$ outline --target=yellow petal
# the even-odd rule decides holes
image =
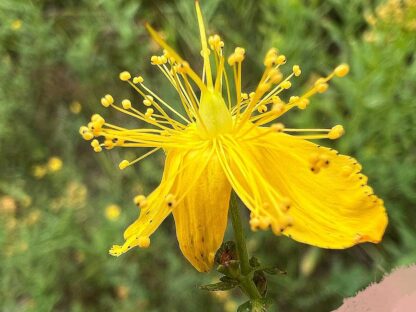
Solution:
[[[160,185],[147,197],[140,210],[140,214],[137,220],[127,228],[124,234],[125,243],[122,245],[114,245],[110,251],[110,255],[118,256],[126,252],[136,246],[145,247],[147,246],[140,246],[144,239],[148,239],[164,220],[171,212],[171,207],[168,206],[166,202],[166,197],[171,191],[176,180],[179,169],[183,159],[183,154],[173,151],[172,151],[167,154],[163,176]]]
[[[235,190],[253,212],[263,214],[271,218],[272,228],[274,223],[286,225],[292,222],[292,227],[286,227],[283,233],[298,241],[320,247],[337,249],[346,248],[361,242],[372,242],[376,243],[380,241],[387,225],[387,217],[382,200],[374,195],[371,188],[366,184],[368,178],[360,173],[361,167],[353,158],[342,155],[337,155],[336,151],[281,133],[271,133],[252,141],[247,141],[237,145],[231,145],[227,147],[230,157],[228,168],[233,171],[228,174]],[[279,210],[274,216],[269,205],[283,207],[281,201],[291,201],[291,207],[288,213],[290,218],[284,212],[284,208]],[[244,179],[256,177],[260,180],[253,182]],[[235,152],[231,151],[233,147]]]
[[[231,191],[231,187],[215,154],[213,154],[213,150],[207,150],[203,151],[190,152],[183,161],[189,165],[180,175],[179,183],[175,186],[175,193],[179,194],[186,193],[183,199],[174,207],[173,212],[180,249],[189,262],[200,272],[207,272],[212,266],[215,253],[222,243],[227,223],[227,219],[229,200]],[[198,179],[195,184],[192,181],[192,176],[199,175]],[[201,173],[201,167],[204,169]]]

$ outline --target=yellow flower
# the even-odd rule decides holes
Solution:
[[[74,114],[79,114],[81,112],[82,108],[82,107],[81,103],[77,101],[73,101],[69,106],[70,111]]]
[[[120,207],[117,205],[113,204],[108,206],[105,208],[105,215],[108,220],[113,221],[118,219],[120,215],[121,211]]]
[[[52,172],[56,172],[60,170],[61,170],[63,164],[62,160],[58,157],[54,156],[49,159],[47,165],[49,171]]]
[[[17,19],[12,22],[10,28],[11,26],[11,29],[16,31],[20,29],[21,28],[23,23],[22,22],[20,19]]]
[[[33,169],[32,173],[35,178],[40,179],[44,177],[46,175],[47,171],[47,167],[42,165],[35,165],[33,168]]]
[[[281,123],[269,124],[293,108],[306,109],[313,94],[325,92],[332,77],[344,77],[350,68],[344,64],[339,66],[327,76],[318,79],[309,91],[284,101],[278,95],[291,87],[291,79],[301,74],[300,66],[294,65],[289,76],[284,77],[280,70],[287,58],[272,48],[264,58],[265,70],[256,88],[250,94],[242,91],[242,66],[246,50],[238,48],[226,59],[223,51],[224,43],[217,34],[207,38],[200,8],[196,1],[196,9],[202,46],[203,76],[199,76],[184,59],[175,52],[150,25],[145,25],[151,36],[164,50],[163,56],[151,56],[151,63],[161,70],[176,91],[184,110],[180,113],[147,87],[141,76],[134,77],[128,72],[121,72],[120,78],[134,88],[143,99],[144,111],[126,98],[118,105],[110,94],[100,99],[103,106],[113,108],[147,123],[151,127],[143,129],[129,129],[108,123],[98,114],[93,115],[89,124],[80,128],[80,134],[87,140],[92,140],[91,145],[96,152],[118,146],[152,149],[133,161],[123,160],[119,165],[121,170],[162,149],[166,155],[164,173],[160,184],[149,196],[137,195],[134,200],[141,209],[138,219],[125,230],[123,245],[113,245],[110,255],[118,256],[137,246],[144,248],[150,246],[150,237],[168,215],[173,213],[180,250],[198,271],[207,271],[212,267],[214,255],[222,242],[226,227],[230,195],[232,188],[251,212],[251,229],[270,229],[277,235],[284,234],[300,242],[325,248],[341,249],[363,242],[380,242],[387,224],[387,217],[383,203],[367,184],[367,177],[361,173],[361,166],[353,158],[307,141],[315,139],[338,139],[345,130],[339,125],[326,129],[299,129],[287,128]]]

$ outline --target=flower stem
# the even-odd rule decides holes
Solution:
[[[238,256],[239,257],[241,273],[241,278],[240,282],[244,292],[252,299],[260,299],[261,296],[256,286],[253,281],[253,273],[250,265],[249,260],[244,233],[239,210],[235,193],[233,192],[230,199],[230,205],[231,217]]]

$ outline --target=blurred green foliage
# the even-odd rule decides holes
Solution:
[[[159,181],[163,159],[155,155],[134,168],[121,172],[117,168],[118,160],[134,155],[134,151],[114,150],[96,155],[78,134],[78,127],[95,111],[119,123],[132,123],[125,116],[104,110],[99,104],[99,98],[109,90],[115,97],[133,96],[132,92],[117,79],[119,72],[126,69],[140,73],[167,99],[174,93],[164,79],[148,62],[150,55],[158,51],[141,26],[145,19],[165,33],[169,40],[193,64],[200,63],[193,1],[31,0],[0,0],[0,7],[0,283],[0,311],[232,311],[242,299],[238,293],[214,295],[198,290],[196,286],[213,281],[214,274],[198,274],[180,255],[170,217],[157,232],[148,250],[135,250],[117,259],[106,254],[112,243],[120,241],[122,230],[138,215],[131,199],[137,192],[149,192]],[[328,311],[340,305],[344,297],[350,296],[394,267],[416,262],[416,210],[416,87],[416,30],[403,26],[405,19],[386,20],[380,12],[380,1],[343,0],[233,1],[203,0],[202,5],[211,33],[217,32],[225,38],[228,53],[237,45],[246,48],[248,57],[244,66],[244,87],[248,90],[254,87],[261,73],[263,53],[272,45],[288,56],[289,64],[301,64],[304,75],[294,90],[304,89],[313,77],[326,73],[340,62],[349,62],[352,71],[348,77],[333,82],[330,92],[315,97],[307,111],[292,113],[284,119],[285,123],[304,127],[343,124],[348,133],[334,146],[342,152],[358,157],[376,192],[385,200],[391,222],[381,245],[363,245],[341,251],[320,250],[266,233],[250,233],[250,250],[266,262],[280,266],[289,274],[270,279],[271,297],[276,300],[275,311]],[[122,214],[105,215],[108,204],[118,204]],[[405,16],[414,24],[415,11]],[[63,160],[62,169],[57,161],[54,156]],[[414,5],[404,10],[416,10]],[[396,11],[394,6],[385,10]]]

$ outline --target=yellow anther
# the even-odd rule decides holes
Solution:
[[[342,125],[337,125],[333,127],[328,134],[328,138],[331,139],[337,139],[341,137],[345,132],[345,131]]]
[[[299,100],[299,96],[291,96],[289,100],[289,103],[292,104],[298,101]]]
[[[236,47],[235,50],[235,52],[234,52],[236,55],[243,56],[245,55],[245,49],[240,47]]]
[[[271,125],[271,129],[275,131],[276,132],[283,132],[283,131],[285,127],[283,123],[276,123]]]
[[[241,93],[241,98],[244,100],[248,99],[248,94],[246,93]]]
[[[123,108],[127,110],[131,108],[132,106],[131,101],[127,99],[124,99],[122,102],[122,104]]]
[[[279,85],[284,89],[289,89],[291,86],[291,82],[287,80],[285,81],[284,81]]]
[[[264,60],[264,66],[268,68],[270,68],[276,66],[278,59],[277,55],[269,55],[271,56],[267,56]]]
[[[272,97],[272,103],[275,104],[284,104],[284,103],[279,96],[275,95],[273,96]]]
[[[128,71],[124,71],[120,73],[119,76],[120,80],[124,81],[128,81],[131,77],[131,75]]]
[[[153,101],[153,97],[149,95],[148,94],[144,100],[143,99],[143,104],[146,106],[151,106]]]
[[[142,83],[144,80],[142,76],[138,76],[133,78],[133,83],[135,84]]]
[[[115,103],[114,102],[114,98],[109,94],[108,94],[103,97],[111,104]]]
[[[91,117],[91,121],[93,122],[103,117],[100,116],[102,115],[97,114],[93,114]]]
[[[176,69],[178,73],[185,74],[188,72],[189,72],[190,67],[188,62],[185,61],[181,63],[176,66]]]
[[[262,230],[267,230],[271,224],[271,221],[269,217],[264,217],[259,220],[259,228]]]
[[[100,145],[98,140],[97,139],[93,139],[95,140],[92,140],[91,145],[93,148],[98,147]]]
[[[301,70],[299,65],[294,65],[293,68],[293,72],[296,77],[300,76],[301,74]]]
[[[94,152],[98,152],[97,153],[102,151],[102,147],[100,146],[95,147],[93,148]]]
[[[315,86],[316,90],[320,93],[325,93],[323,92],[327,91],[328,87],[329,87],[327,83],[321,83]]]
[[[103,97],[102,99],[101,97],[101,104],[105,107],[109,107],[110,105],[110,104],[107,100],[107,99]]]
[[[114,148],[114,143],[112,139],[110,138],[106,138],[104,141],[104,147],[109,150],[113,148]]]
[[[234,53],[232,54],[228,57],[228,61],[227,59],[229,65],[232,66],[236,63],[236,58]]]
[[[168,194],[165,199],[166,203],[169,208],[173,208],[175,206],[176,202],[175,196],[172,194]]]
[[[251,92],[250,94],[249,92],[249,98],[253,98],[255,96],[255,92]]]
[[[101,103],[104,107],[108,107],[115,102],[114,101],[114,100],[112,96],[108,94],[106,95],[102,98],[101,99]]]
[[[268,109],[266,105],[264,104],[263,104],[259,106],[257,110],[258,110],[259,113],[263,113],[267,112]]]
[[[265,57],[265,59],[269,57],[276,56],[278,55],[278,50],[275,48],[270,48],[266,54]]]
[[[84,139],[88,141],[94,138],[94,136],[91,130],[87,127],[85,126],[81,126],[83,127],[80,127],[79,133],[81,134]]]
[[[272,111],[277,113],[279,114],[283,112],[285,108],[284,109],[284,104],[281,102],[273,104]]]
[[[284,230],[284,228],[278,223],[272,223],[271,227],[273,234],[277,235],[275,236],[280,236]]]
[[[158,56],[155,55],[151,56],[151,57],[150,61],[152,65],[156,64],[157,62],[157,57]]]
[[[83,135],[85,132],[90,131],[88,127],[84,126],[81,126],[79,130],[79,134]]]
[[[337,77],[342,77],[346,76],[349,72],[349,66],[346,64],[341,64],[335,68],[334,73]]]
[[[122,170],[126,168],[126,167],[130,165],[130,162],[126,160],[122,160],[119,164],[119,169]]]
[[[256,217],[251,217],[249,223],[252,231],[257,231],[259,228],[260,224],[260,220]]]
[[[303,109],[304,109],[308,106],[310,102],[309,99],[305,98],[301,98],[296,104],[297,104],[298,108]]]
[[[137,245],[141,248],[148,248],[150,245],[150,239],[149,237],[141,236],[143,237],[139,237],[137,241]]]
[[[146,118],[150,118],[154,112],[155,111],[151,108],[148,108],[146,111],[145,116]]]
[[[279,55],[277,58],[277,62],[280,66],[281,65],[286,63],[286,59],[285,55]]]
[[[210,46],[211,49],[217,52],[219,52],[221,48],[225,47],[224,46],[224,43],[221,39],[219,35],[215,34],[216,35],[211,36],[208,38],[208,42]]]
[[[146,197],[143,195],[139,195],[135,196],[133,200],[136,205],[142,207],[143,207],[143,205],[146,201]]]

